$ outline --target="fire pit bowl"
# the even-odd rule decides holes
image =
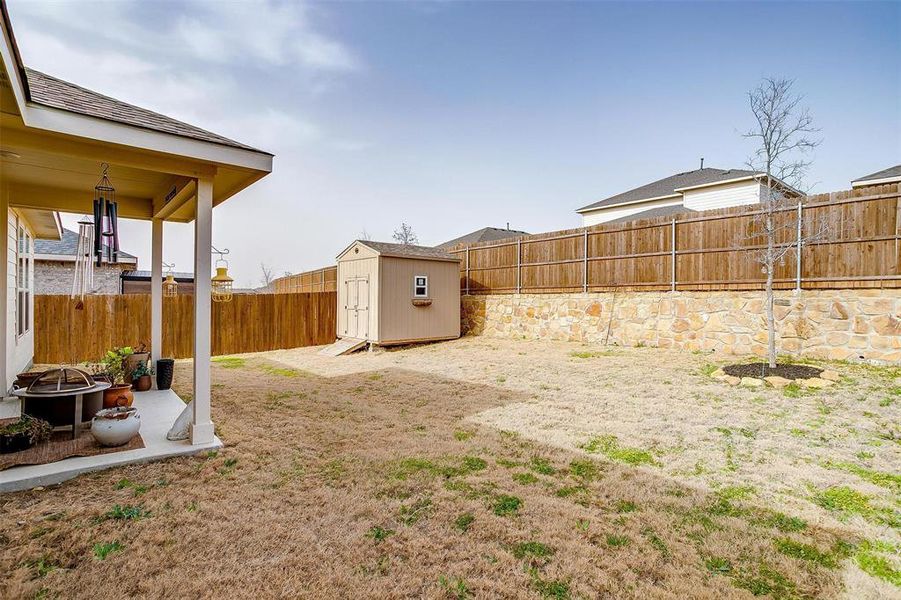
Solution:
[[[110,383],[96,381],[86,372],[70,367],[63,367],[46,371],[33,380],[26,388],[14,389],[13,394],[22,400],[21,414],[42,414],[55,408],[49,404],[66,403],[66,412],[70,415],[64,428],[72,430],[72,439],[76,439],[82,422],[84,396],[110,388]]]

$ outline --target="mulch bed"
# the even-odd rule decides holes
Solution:
[[[776,376],[791,380],[805,379],[818,377],[823,370],[819,368],[807,365],[793,364],[779,364],[774,368],[770,368],[767,363],[756,363],[730,365],[723,368],[723,370],[727,375],[738,377],[745,377],[762,378],[772,376]]]
[[[16,466],[45,464],[76,456],[88,456],[145,448],[145,444],[139,433],[129,443],[118,447],[102,447],[94,439],[89,431],[83,431],[75,440],[71,440],[71,432],[55,432],[50,440],[19,452],[0,454],[0,471]]]

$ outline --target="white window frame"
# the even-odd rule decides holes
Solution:
[[[15,269],[16,293],[16,334],[18,339],[31,331],[31,298],[32,294],[31,279],[31,265],[32,259],[31,250],[31,237],[25,226],[17,218],[16,257]]]
[[[428,285],[428,275],[414,275],[413,280],[413,298],[429,298]],[[417,283],[419,279],[424,279],[424,284],[420,285]],[[419,288],[424,289],[422,294],[417,293]]]

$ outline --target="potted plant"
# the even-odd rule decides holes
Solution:
[[[126,383],[125,374],[125,359],[134,353],[131,347],[119,347],[108,351],[101,361],[110,377],[112,385],[104,393],[103,404],[104,408],[111,408],[119,406],[131,406],[133,399],[130,383]]]
[[[123,406],[99,410],[92,421],[91,432],[96,441],[103,446],[120,446],[126,444],[138,433],[141,424],[139,415],[136,408]]]
[[[49,438],[51,431],[50,424],[46,421],[24,415],[16,421],[0,427],[0,453],[8,453],[21,451],[29,448],[35,444]]]
[[[132,349],[131,353],[124,357],[125,381],[130,383],[134,377],[133,372],[141,362],[147,363],[150,359],[150,353],[146,349],[146,345],[142,342],[136,349]],[[124,348],[128,350],[132,348]]]
[[[132,373],[132,384],[135,391],[142,392],[150,390],[152,386],[152,376],[154,372],[153,368],[148,366],[147,361],[139,363]]]

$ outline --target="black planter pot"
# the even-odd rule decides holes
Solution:
[[[174,371],[174,359],[168,358],[158,359],[156,366],[156,375],[157,389],[162,390],[166,390],[171,388]]]
[[[9,453],[18,452],[29,448],[32,444],[28,432],[22,432],[0,435],[0,453]]]

